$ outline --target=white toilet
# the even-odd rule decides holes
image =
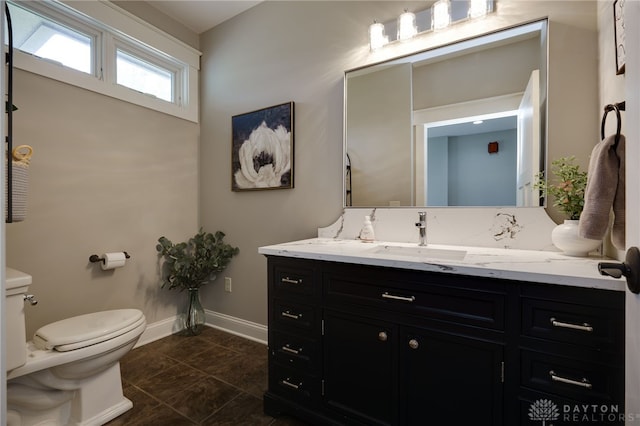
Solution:
[[[7,374],[7,410],[8,426],[59,425],[102,425],[130,409],[134,405],[123,395],[119,359],[131,350],[145,329],[146,323],[144,315],[138,309],[123,309],[99,312],[70,318],[47,325],[36,331],[32,341],[26,342],[24,305],[32,276],[7,267],[6,276],[6,296],[7,352],[6,356]]]

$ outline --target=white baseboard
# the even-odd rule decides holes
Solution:
[[[206,324],[210,326],[239,336],[251,340],[261,343],[266,345],[268,340],[268,330],[267,326],[217,312],[205,310],[206,316]]]
[[[180,330],[181,322],[178,316],[174,316],[166,319],[149,324],[148,322],[145,330],[134,347],[135,348],[142,346],[173,334]]]
[[[205,325],[219,329],[244,338],[258,342],[266,345],[268,338],[267,326],[224,314],[208,310],[205,310]],[[152,342],[176,333],[182,329],[182,319],[177,315],[163,320],[148,324],[145,330],[138,341],[135,347],[139,347]]]

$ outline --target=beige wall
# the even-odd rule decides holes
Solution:
[[[348,152],[351,163],[352,185],[352,206],[388,206],[393,201],[402,206],[413,206],[412,193],[411,147],[413,142],[411,118],[412,110],[411,64],[405,63],[383,68],[378,71],[350,77],[346,95],[351,101],[347,110],[348,124],[346,132],[349,143]],[[384,164],[384,167],[366,167],[372,164]]]
[[[198,35],[180,23],[171,18],[149,4],[155,2],[164,0],[139,1],[135,0],[117,0],[112,2],[121,8],[169,34],[194,48],[199,49],[199,39]]]
[[[184,296],[159,289],[155,246],[158,236],[181,239],[197,231],[197,166],[199,128],[196,124],[22,71],[15,72],[14,102],[20,109],[14,113],[14,144],[30,144],[35,149],[30,171],[27,220],[6,225],[7,266],[32,274],[33,282],[30,291],[38,297],[39,305],[26,307],[28,335],[46,323],[82,313],[124,307],[142,308],[150,323],[177,314]],[[103,272],[99,266],[88,262],[90,254],[127,250],[132,255],[125,268]]]
[[[613,0],[603,0],[598,2],[599,55],[601,59],[599,63],[600,84],[599,91],[600,106],[599,111],[607,104],[620,102],[625,99],[625,75],[616,75],[616,67],[613,17]],[[607,135],[615,133],[616,129],[616,121],[615,112],[607,114],[606,133]],[[624,134],[624,128],[626,120],[622,119],[622,131]]]
[[[197,125],[21,71],[16,72],[15,141],[34,145],[28,220],[7,226],[7,265],[31,273],[40,305],[28,308],[28,332],[50,321],[77,314],[116,307],[141,307],[151,323],[173,316],[181,309],[182,295],[158,290],[155,245],[160,234],[175,240],[185,239],[201,226],[210,231],[224,230],[228,241],[242,249],[224,275],[233,278],[233,293],[224,293],[221,279],[203,289],[204,308],[266,325],[266,259],[257,253],[258,246],[315,236],[317,228],[332,223],[342,210],[342,149],[343,71],[415,50],[417,45],[442,44],[453,32],[445,32],[370,54],[366,26],[375,19],[383,21],[397,17],[398,2],[266,2],[202,35],[201,125]],[[551,50],[549,132],[551,157],[574,154],[585,161],[597,137],[599,122],[595,2],[550,2],[501,0],[497,14],[482,23],[457,27],[456,38],[483,30],[487,22],[504,26],[549,16]],[[236,193],[231,191],[231,116],[288,101],[295,101],[295,189]],[[107,273],[88,263],[89,254],[126,249],[133,255],[126,267]],[[424,7],[422,2],[405,3],[408,8]]]
[[[532,70],[541,69],[540,50],[541,52],[539,37],[526,40],[448,59],[423,66],[415,67],[413,71],[413,101],[414,109],[418,110],[516,93],[524,92],[531,75]]]
[[[315,236],[317,227],[332,223],[339,215],[342,205],[342,130],[343,74],[346,70],[401,54],[449,41],[452,33],[461,39],[493,25],[505,26],[550,16],[550,52],[549,133],[551,158],[575,154],[586,166],[588,154],[596,141],[599,123],[597,62],[596,3],[591,1],[502,1],[498,2],[498,12],[480,23],[463,24],[453,32],[445,31],[370,53],[366,28],[375,18],[382,22],[395,18],[403,7],[396,2],[265,2],[200,36],[200,47],[203,52],[201,82],[201,107],[200,206],[201,223],[207,230],[222,229],[242,251],[225,274],[234,280],[233,293],[225,293],[219,282],[205,290],[204,303],[207,308],[229,315],[264,324],[267,320],[267,291],[266,260],[256,252],[259,246]],[[230,167],[231,116],[291,100],[296,102],[295,141],[295,189],[289,190],[236,193],[230,191]],[[424,3],[406,3],[408,8],[422,8]]]
[[[598,2],[599,58],[600,56],[599,67],[600,82],[599,89],[599,110],[600,118],[603,112],[603,107],[608,104],[622,102],[625,98],[625,75],[616,75],[616,67],[613,17],[613,0],[602,0]],[[611,112],[607,115],[605,135],[615,134],[617,121],[615,112]],[[605,249],[607,254],[612,257],[616,257],[622,260],[625,256],[624,251],[618,251],[612,245],[608,235],[605,239]],[[622,112],[622,133],[625,134],[625,124],[629,118],[629,114]],[[600,139],[599,130],[598,131],[598,140]]]

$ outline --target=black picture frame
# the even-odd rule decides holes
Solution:
[[[624,12],[624,4],[625,0],[615,0],[613,4],[614,24],[615,49],[616,63],[616,75],[625,74],[626,62],[625,39]]]
[[[294,187],[294,101],[289,102],[237,115],[232,116],[232,161],[231,187],[232,191],[250,191],[270,189],[289,189]]]

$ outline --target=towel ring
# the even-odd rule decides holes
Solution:
[[[609,104],[604,107],[604,112],[601,125],[601,140],[604,140],[605,134],[605,130],[606,118],[609,112],[615,110],[616,114],[617,122],[615,140],[615,147],[618,143],[621,135],[621,125],[622,121],[621,117],[620,110],[625,110],[625,101],[617,104]]]

